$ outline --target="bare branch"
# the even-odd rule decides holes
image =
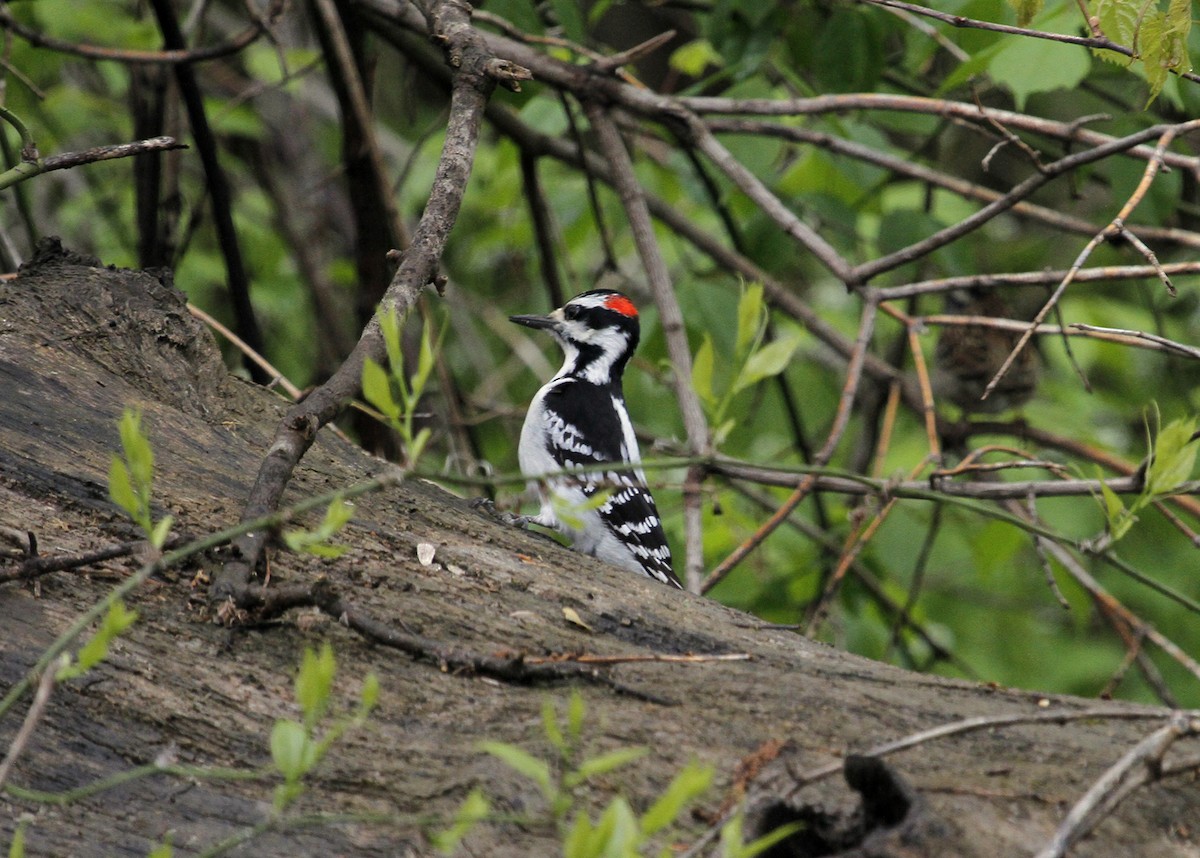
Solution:
[[[459,40],[459,64],[471,59],[456,75],[444,145],[427,204],[413,238],[381,302],[381,307],[403,316],[412,307],[425,285],[432,281],[465,192],[473,161],[483,111],[492,83],[485,70],[488,64],[469,52]],[[293,470],[315,439],[317,430],[333,419],[360,389],[362,368],[368,356],[383,364],[385,349],[377,316],[368,323],[353,351],[330,379],[290,411],[277,430],[243,511],[243,520],[253,519],[276,509]],[[236,542],[237,558],[227,563],[213,581],[209,600],[217,602],[240,598],[261,558],[269,533],[261,530],[242,535]]]
[[[997,191],[942,172],[916,162],[912,159],[886,153],[854,141],[813,129],[758,120],[709,118],[702,121],[714,133],[740,134],[770,136],[819,147],[837,154],[881,167],[899,176],[907,176],[967,198],[990,202],[1000,199],[1004,195]],[[1027,201],[1019,201],[1011,208],[1012,213],[1070,232],[1093,235],[1099,227],[1086,220]],[[1132,228],[1146,238],[1200,248],[1200,234],[1180,228],[1140,225]],[[983,116],[991,116],[990,112],[984,109]]]
[[[178,143],[174,138],[163,136],[129,143],[104,146],[39,158],[35,156],[33,160],[26,160],[0,175],[0,190],[43,173],[57,170],[68,169],[87,164],[155,152],[187,148],[185,144]]]
[[[1039,271],[1004,273],[985,273],[923,281],[892,287],[883,287],[878,290],[881,300],[888,301],[960,289],[1039,285],[1053,285],[1059,283],[1068,273],[1064,270]],[[1143,279],[1156,276],[1158,272],[1153,266],[1104,266],[1079,270],[1074,282],[1089,283],[1122,280]],[[1169,275],[1200,274],[1200,262],[1186,261],[1163,264],[1162,271]]]
[[[679,105],[701,116],[712,114],[737,115],[785,116],[842,114],[853,111],[893,111],[918,113],[987,124],[989,120],[996,121],[1009,128],[1094,147],[1101,147],[1117,142],[1118,138],[1084,128],[1075,123],[1061,122],[1018,112],[935,98],[884,93],[851,93],[790,99],[744,99],[704,96],[678,98]],[[1163,160],[1166,165],[1200,175],[1200,158],[1179,153],[1167,153]],[[1118,149],[1121,154],[1147,161],[1154,157],[1154,147],[1140,144]],[[1150,139],[1157,134],[1152,133],[1141,139]]]
[[[681,311],[670,280],[670,275],[654,234],[649,209],[633,171],[633,165],[619,132],[604,108],[593,102],[586,102],[585,108],[606,159],[612,168],[612,178],[622,201],[660,317],[673,369],[673,381],[690,451],[694,455],[702,455],[709,450],[708,428],[700,402],[692,383],[691,358]],[[690,591],[698,593],[703,565],[701,470],[694,467],[689,469],[684,491],[686,549],[684,582]]]

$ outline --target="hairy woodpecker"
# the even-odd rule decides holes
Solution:
[[[532,401],[521,432],[518,455],[521,470],[538,492],[542,507],[536,516],[520,517],[520,523],[533,523],[565,533],[575,549],[681,589],[681,584],[671,568],[671,556],[654,501],[639,467],[639,449],[622,391],[622,374],[639,341],[640,329],[637,310],[627,296],[613,290],[593,290],[581,294],[547,316],[523,315],[509,317],[514,323],[551,332],[565,353],[565,361],[556,375],[540,389]],[[610,463],[623,467],[544,478],[546,474]]]

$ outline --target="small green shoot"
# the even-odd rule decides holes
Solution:
[[[588,512],[600,509],[609,501],[613,493],[611,489],[600,489],[581,502],[574,502],[563,497],[558,493],[551,493],[549,496],[552,510],[557,520],[567,527],[581,530],[584,526],[584,515]]]
[[[768,319],[762,285],[755,283],[745,287],[739,300],[736,339],[728,376],[722,383],[717,377],[715,347],[711,336],[707,332],[694,358],[693,367],[693,386],[713,428],[713,445],[720,446],[736,426],[736,419],[727,416],[737,395],[764,380],[776,376],[786,368],[800,343],[799,335],[790,334],[763,345]]]
[[[148,853],[147,858],[173,858],[174,854],[173,847],[169,839],[154,847],[152,851]]]
[[[803,829],[804,825],[799,822],[787,823],[748,843],[743,842],[743,834],[744,814],[740,811],[722,826],[720,837],[722,858],[753,858],[795,833]]]
[[[348,546],[332,543],[331,539],[349,522],[353,515],[355,507],[352,502],[338,498],[330,502],[321,525],[312,530],[291,530],[283,533],[284,542],[292,551],[309,553],[327,559],[336,559],[348,550]]]
[[[710,790],[714,779],[714,768],[693,761],[686,765],[645,812],[639,815],[623,796],[614,796],[595,821],[581,806],[584,788],[596,777],[614,772],[645,756],[649,750],[638,746],[589,757],[582,754],[582,739],[585,711],[582,696],[576,690],[567,703],[565,718],[561,718],[553,702],[547,699],[542,706],[543,733],[556,754],[546,761],[508,742],[482,742],[479,747],[536,784],[548,804],[544,824],[557,828],[565,858],[637,858],[643,855],[669,855],[668,847],[653,848],[653,839],[669,835],[689,806]],[[431,836],[434,843],[443,853],[451,854],[476,823],[487,821],[491,811],[486,798],[477,788],[468,795],[448,828]],[[801,828],[796,824],[785,826],[748,844],[743,844],[741,815],[734,816],[723,828],[721,833],[724,858],[752,858]],[[536,825],[537,819],[523,821]]]
[[[25,858],[26,852],[26,829],[32,817],[24,813],[18,821],[8,852],[8,858]]]
[[[165,545],[173,519],[168,515],[155,524],[152,517],[151,504],[154,464],[154,454],[149,442],[141,427],[141,410],[126,408],[119,423],[119,432],[123,451],[121,456],[113,455],[109,476],[109,493],[112,500],[127,513],[134,522],[145,532],[150,543],[156,549],[160,549]]]
[[[60,682],[79,677],[91,670],[109,655],[113,641],[131,627],[137,618],[137,612],[128,610],[123,601],[117,600],[110,606],[99,627],[90,639],[79,649],[74,658],[64,663],[56,672],[56,680]]]
[[[482,742],[479,747],[537,784],[547,802],[551,816],[559,825],[575,805],[579,789],[591,779],[623,767],[646,755],[649,750],[643,747],[624,748],[593,757],[583,758],[580,745],[584,715],[584,702],[576,690],[567,704],[566,724],[560,724],[558,714],[552,703],[544,703],[542,713],[543,729],[547,739],[557,752],[558,759],[549,761],[539,759],[517,746],[501,742]]]
[[[1107,533],[1103,545],[1110,545],[1124,537],[1136,521],[1141,510],[1173,492],[1189,479],[1194,469],[1197,451],[1193,438],[1196,432],[1197,417],[1179,418],[1161,428],[1161,416],[1156,406],[1152,413],[1155,432],[1151,432],[1150,419],[1146,421],[1148,453],[1142,492],[1127,504],[1101,480],[1101,496],[1099,500],[1106,517]]]
[[[326,642],[318,653],[306,649],[295,683],[295,697],[302,714],[302,720],[280,719],[274,724],[270,739],[270,747],[273,763],[285,780],[275,788],[274,809],[280,814],[304,792],[303,779],[324,757],[332,746],[348,730],[363,724],[378,701],[379,685],[377,676],[371,672],[364,679],[357,708],[352,713],[337,720],[321,735],[317,735],[317,724],[326,714],[331,704],[333,683],[336,673],[336,662],[330,645]]]
[[[401,341],[401,321],[393,310],[380,311],[378,318],[388,357],[388,370],[369,358],[364,363],[362,374],[362,390],[364,398],[381,414],[387,423],[400,437],[404,446],[405,467],[414,467],[430,438],[430,428],[414,429],[417,409],[435,365],[435,354],[441,343],[441,335],[434,341],[429,320],[423,324],[416,369],[410,378],[406,376]]]
[[[459,808],[453,824],[447,829],[432,835],[431,840],[434,847],[444,854],[449,855],[455,851],[463,838],[480,821],[486,820],[491,810],[490,804],[482,791],[477,788],[472,790]]]

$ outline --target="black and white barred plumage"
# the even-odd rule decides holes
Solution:
[[[611,290],[593,290],[579,295],[548,316],[512,316],[512,322],[550,331],[566,353],[561,370],[534,396],[523,426],[519,447],[520,469],[537,489],[542,503],[539,514],[523,520],[555,529],[569,537],[575,549],[676,587],[682,587],[671,566],[671,557],[653,497],[646,486],[634,430],[625,405],[621,382],[624,369],[640,338],[637,309],[625,295]],[[592,470],[576,475],[538,479],[555,472],[610,463],[622,466],[607,470]]]

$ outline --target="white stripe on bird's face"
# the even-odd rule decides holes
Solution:
[[[580,320],[563,318],[561,308],[550,315],[558,322],[551,332],[562,347],[565,355],[564,362],[556,376],[577,375],[594,384],[601,385],[611,380],[614,364],[626,352],[629,342],[629,334],[614,326],[595,329]],[[580,370],[578,364],[581,353],[580,346],[599,352]]]

